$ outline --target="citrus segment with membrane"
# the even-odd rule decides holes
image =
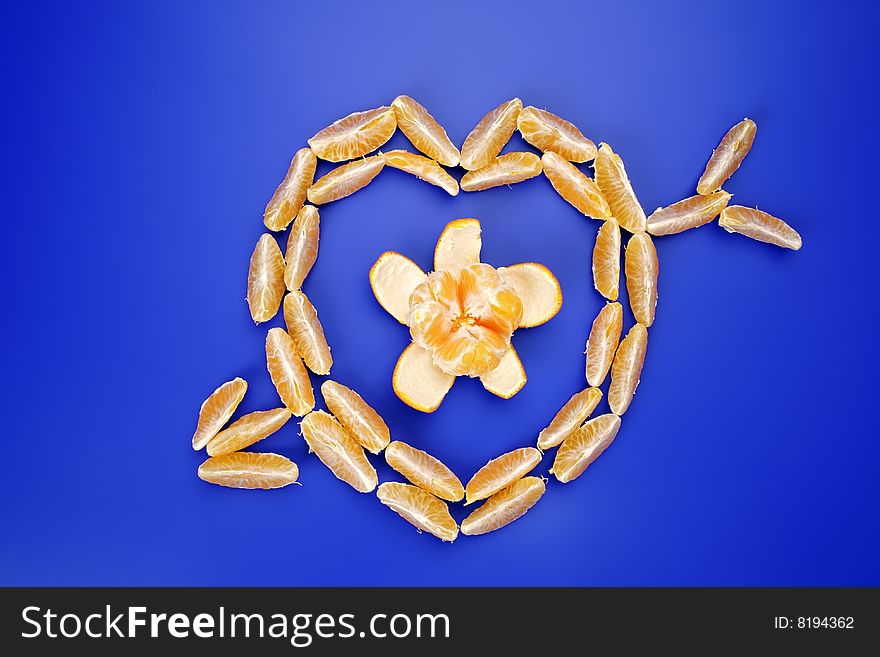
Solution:
[[[514,450],[491,460],[474,474],[465,487],[465,493],[466,505],[474,502],[488,497],[523,477],[540,463],[542,456],[540,451],[533,447],[527,447]]]
[[[403,475],[409,481],[439,498],[454,502],[461,500],[464,496],[464,487],[455,474],[444,464],[436,458],[403,442],[394,441],[385,449],[385,458],[390,467]]]
[[[381,452],[390,443],[390,431],[381,416],[355,391],[343,385],[331,380],[326,380],[321,386],[321,393],[329,410],[357,442],[366,449],[374,454]]]
[[[410,305],[410,296],[415,289],[426,280],[427,276],[413,261],[398,253],[389,251],[382,254],[373,265],[369,275],[371,288],[379,304],[391,315],[402,324],[407,325]]]
[[[459,528],[449,512],[446,504],[436,497],[416,486],[395,482],[387,482],[380,485],[377,494],[379,500],[421,531],[427,532],[444,541],[452,542],[458,536]]]
[[[410,329],[411,337],[415,342],[431,352],[441,347],[457,328],[462,312],[458,289],[458,274],[448,270],[434,271],[411,293],[409,301],[410,304],[406,322]]]
[[[541,158],[543,171],[553,187],[560,196],[584,215],[598,219],[604,219],[611,216],[611,210],[595,182],[567,160],[553,152],[546,152]]]
[[[702,195],[709,194],[721,188],[722,186],[738,168],[752,146],[756,133],[757,127],[754,121],[747,118],[734,126],[727,132],[718,146],[713,152],[697,185],[697,192]]]
[[[545,153],[552,152],[557,154],[569,161],[581,163],[595,159],[597,150],[595,144],[583,135],[579,129],[571,123],[552,113],[529,105],[520,111],[517,122],[518,129],[526,141]]]
[[[514,184],[538,176],[542,170],[541,159],[536,154],[525,152],[513,152],[496,158],[480,169],[469,171],[462,177],[460,185],[463,191],[479,191],[503,185]]]
[[[247,299],[252,318],[258,324],[269,320],[277,313],[285,290],[284,278],[285,262],[278,244],[270,234],[262,234],[252,254],[249,265]]]
[[[659,271],[659,264],[655,248],[651,237],[646,233],[640,233],[632,236],[627,243],[625,258],[625,273],[626,285],[631,309],[637,321],[646,327],[650,327],[654,323],[658,294],[657,286]]]
[[[397,127],[394,109],[388,105],[370,110],[356,112],[336,121],[313,136],[307,142],[317,157],[330,162],[340,162],[357,158],[377,149],[389,140]]]
[[[635,194],[621,158],[606,144],[601,144],[594,163],[595,173],[595,181],[603,196],[610,206],[612,214],[620,226],[632,233],[637,233],[645,230],[646,220],[645,214]]]
[[[284,276],[285,284],[288,290],[298,290],[301,286],[314,265],[318,255],[320,223],[319,211],[313,206],[305,205],[299,212],[290,231],[285,254],[286,266]]]
[[[616,414],[606,414],[591,419],[565,439],[556,454],[551,471],[561,483],[567,483],[577,478],[609,446],[619,431],[621,420]]]
[[[670,205],[656,210],[647,218],[647,232],[653,235],[665,235],[678,233],[707,224],[720,214],[729,202],[731,195],[723,191],[719,191],[710,194],[693,196]]]
[[[639,383],[647,349],[647,330],[642,324],[635,324],[628,332],[620,344],[615,355],[611,370],[611,381],[608,392],[609,406],[615,415],[622,416],[629,407]]]
[[[513,332],[520,324],[523,311],[521,298],[517,292],[511,288],[499,271],[487,264],[479,263],[463,267],[458,274],[458,299],[463,316],[461,321],[465,324],[473,323],[497,333],[508,341]]]
[[[297,290],[288,293],[284,300],[284,318],[288,332],[294,343],[298,352],[310,370],[318,375],[325,375],[329,373],[332,365],[332,355],[316,310],[304,293]]]
[[[511,523],[521,517],[539,501],[546,489],[545,483],[542,478],[530,476],[523,478],[491,496],[487,501],[473,512],[462,522],[461,533],[467,535],[481,535],[501,528]]]
[[[459,183],[436,162],[426,157],[402,150],[394,150],[383,154],[386,165],[406,172],[426,182],[442,188],[453,197],[459,193]]]
[[[794,250],[799,250],[802,245],[802,240],[799,234],[785,222],[769,214],[756,209],[739,206],[728,206],[721,213],[719,225],[730,233],[738,233],[759,241]]]
[[[480,263],[481,241],[481,228],[480,223],[477,219],[469,218],[463,218],[448,222],[437,241],[434,252],[434,267],[435,271],[447,270],[454,271],[464,266]]]
[[[220,431],[233,414],[245,395],[248,385],[244,379],[237,377],[232,380],[224,383],[213,391],[209,397],[203,402],[200,408],[197,427],[192,439],[193,450],[200,450]]]
[[[291,413],[286,407],[267,411],[258,411],[244,415],[226,429],[220,432],[207,443],[207,453],[211,456],[218,456],[238,451],[250,446],[276,432],[290,419]]]
[[[396,118],[397,125],[404,134],[417,149],[436,162],[445,166],[454,167],[458,165],[460,160],[460,153],[449,138],[446,132],[428,111],[419,103],[406,95],[400,95],[392,103]]]
[[[405,403],[416,410],[428,413],[434,412],[439,406],[455,381],[455,376],[445,372],[434,364],[430,351],[412,342],[403,352],[397,361],[393,374],[392,381],[394,393]]]
[[[307,193],[307,197],[310,202],[316,205],[326,204],[348,196],[363,188],[379,174],[385,165],[385,159],[383,155],[377,155],[354,161],[336,168],[320,178],[310,187]]]
[[[594,286],[608,301],[616,301],[619,294],[620,264],[621,236],[619,227],[615,219],[611,218],[603,222],[597,233],[592,255],[592,270]]]
[[[623,323],[623,311],[620,303],[614,302],[605,305],[594,320],[586,346],[586,377],[590,386],[598,387],[602,384],[612,364],[615,353],[618,347]]]
[[[283,328],[275,327],[268,331],[265,345],[268,371],[281,400],[294,416],[302,417],[314,409],[315,399],[308,373],[292,339]]]
[[[557,413],[547,427],[541,431],[538,437],[538,448],[545,451],[559,444],[580,427],[583,423],[595,409],[602,397],[602,391],[595,387],[589,387],[573,395]]]
[[[435,363],[444,371],[455,376],[477,377],[495,369],[509,349],[509,343],[505,341],[504,337],[490,328],[478,325],[459,327],[431,352]]]
[[[269,230],[280,231],[287,227],[301,209],[306,199],[307,190],[313,182],[317,164],[317,160],[313,152],[308,148],[302,148],[294,156],[285,177],[274,193],[267,205],[264,212],[264,224]]]
[[[527,381],[526,373],[515,349],[511,346],[499,363],[494,369],[480,376],[481,383],[486,390],[495,395],[504,399],[509,399],[521,390]]]
[[[299,474],[297,465],[288,459],[277,454],[269,453],[237,452],[209,458],[198,467],[198,477],[207,482],[227,487],[247,489],[273,489],[283,487],[296,482]]]
[[[562,293],[560,284],[553,274],[542,264],[530,262],[499,268],[498,272],[502,278],[513,290],[521,301],[523,310],[518,326],[522,328],[535,327],[547,322],[558,313],[562,304]]]
[[[469,134],[464,141],[461,151],[460,165],[470,171],[480,169],[489,164],[501,151],[510,139],[517,125],[517,120],[523,104],[519,98],[515,98],[500,105],[485,115]]]
[[[365,494],[375,489],[378,482],[377,473],[366,457],[363,449],[340,423],[332,416],[322,411],[314,411],[303,418],[300,424],[303,436],[308,445],[310,452],[314,452],[336,477],[352,486],[356,490]]]

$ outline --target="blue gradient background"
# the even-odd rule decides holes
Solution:
[[[4,391],[0,584],[57,585],[837,585],[880,584],[878,502],[876,223],[877,137],[874,92],[877,10],[866,5],[744,1],[728,9],[717,3],[443,3],[415,8],[406,3],[98,3],[7,7],[3,23],[3,179]],[[293,422],[258,447],[290,456],[300,465],[302,485],[271,492],[227,490],[200,482],[190,440],[200,402],[218,384],[239,374],[251,383],[239,414],[279,404],[264,366],[265,325],[255,329],[244,301],[248,257],[262,230],[261,211],[295,152],[315,130],[352,111],[387,103],[401,92],[423,101],[459,145],[483,112],[514,95],[560,114],[621,154],[646,210],[689,196],[712,148],[731,125],[747,115],[760,126],[754,149],[727,187],[737,201],[786,217],[803,235],[805,247],[797,254],[727,234],[715,225],[657,240],[661,269],[659,310],[638,395],[612,448],[571,486],[550,482],[547,495],[525,518],[497,534],[445,544],[417,532],[382,505],[338,482],[306,448]],[[455,198],[390,169],[358,195],[322,209],[321,255],[304,288],[319,309],[335,359],[333,377],[359,390],[388,420],[394,436],[434,453],[465,478],[492,456],[530,443],[569,395],[584,386],[582,346],[601,301],[593,290],[588,260],[598,225],[558,199],[546,179]],[[564,288],[564,308],[550,324],[514,335],[530,381],[511,402],[493,398],[475,381],[459,380],[438,413],[426,417],[401,404],[390,389],[391,371],[408,334],[373,301],[366,272],[382,250],[397,249],[428,268],[437,235],[448,220],[475,215],[484,223],[484,260],[498,266],[534,259],[551,267]],[[380,480],[396,478],[379,458]]]

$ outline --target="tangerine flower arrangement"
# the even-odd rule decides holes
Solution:
[[[458,149],[428,110],[409,96],[398,96],[390,105],[351,114],[320,130],[295,154],[284,177],[265,209],[263,221],[269,232],[289,231],[284,255],[272,233],[263,233],[253,252],[248,273],[247,302],[256,324],[271,320],[283,306],[285,328],[273,327],[266,333],[266,367],[283,406],[245,414],[226,427],[247,392],[247,382],[237,377],[218,387],[202,404],[192,446],[210,456],[197,469],[201,480],[231,488],[280,488],[299,481],[299,467],[284,455],[246,450],[279,430],[295,415],[307,448],[339,479],[359,493],[369,493],[418,529],[444,541],[493,532],[519,519],[545,495],[548,477],[530,475],[550,450],[556,449],[550,473],[562,485],[576,480],[613,443],[639,386],[657,306],[659,263],[653,239],[699,228],[715,220],[726,231],[795,251],[802,247],[800,235],[784,221],[754,208],[728,205],[732,195],[722,189],[750,151],[758,126],[747,118],[731,128],[712,153],[693,195],[646,215],[620,157],[607,143],[597,146],[572,123],[547,111],[509,99],[484,115]],[[396,439],[382,417],[355,391],[329,378],[319,387],[326,411],[318,410],[310,374],[329,375],[334,361],[316,309],[301,288],[318,256],[320,219],[318,207],[345,198],[371,183],[387,166],[443,189],[449,196],[523,182],[541,175],[582,216],[600,222],[592,252],[592,284],[606,302],[589,329],[585,352],[585,380],[533,439],[535,446],[517,448],[487,462],[464,485],[454,472],[434,456]],[[556,277],[543,265],[529,262],[496,268],[481,261],[481,226],[475,218],[450,221],[437,240],[431,274],[398,252],[381,253],[368,274],[378,304],[409,330],[410,344],[401,352],[392,376],[392,389],[404,403],[426,414],[437,410],[458,376],[478,378],[490,393],[509,400],[526,384],[526,372],[511,341],[515,331],[549,322],[561,308],[562,292]],[[368,453],[379,455],[409,483],[380,480]],[[404,150],[378,151],[399,129],[422,155]],[[515,130],[537,151],[501,154]],[[482,503],[458,524],[449,512],[449,503]],[[624,334],[624,305],[618,301],[622,277],[632,320]],[[317,159],[341,164],[316,180]],[[591,417],[602,400],[605,386],[608,412]],[[464,168],[460,183],[446,168]],[[592,161],[592,178],[582,167]]]
[[[516,329],[538,326],[550,320],[561,309],[562,297],[559,282],[545,266],[535,263],[523,263],[497,269],[480,261],[481,231],[479,220],[467,218],[450,222],[443,231],[435,247],[433,272],[427,275],[411,260],[396,252],[384,252],[370,270],[371,286],[379,304],[399,322],[409,327],[412,342],[400,356],[393,374],[393,390],[404,403],[422,412],[432,412],[437,409],[458,376],[478,377],[489,392],[508,400],[526,384],[526,372],[510,340]]]

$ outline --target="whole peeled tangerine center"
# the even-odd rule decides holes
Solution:
[[[491,265],[481,263],[466,266],[456,270],[433,271],[413,292],[410,298],[409,323],[412,338],[415,343],[431,352],[435,364],[446,373],[458,376],[478,377],[495,369],[510,348],[511,336],[522,318],[522,303],[519,297]]]

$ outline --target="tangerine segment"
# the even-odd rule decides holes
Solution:
[[[621,419],[615,414],[605,414],[588,421],[564,441],[557,452],[551,471],[561,483],[567,483],[575,479],[582,474],[587,467],[600,456],[603,451],[611,444],[618,432],[621,424]]]
[[[754,121],[747,118],[734,126],[727,132],[718,146],[713,152],[697,185],[697,193],[703,195],[710,194],[721,188],[722,186],[738,168],[752,146],[756,133],[757,127]]]
[[[433,351],[434,362],[445,372],[458,376],[478,377],[497,368],[510,345],[503,337],[493,330],[483,326],[476,325],[459,327]]]
[[[620,226],[632,233],[636,233],[645,231],[646,219],[645,214],[636,196],[626,172],[622,159],[614,153],[610,146],[603,143],[600,147],[594,163],[595,173],[595,180],[602,194],[610,206],[612,214]]]
[[[536,154],[525,152],[514,152],[499,157],[491,161],[483,168],[476,170],[468,171],[461,179],[461,189],[465,191],[479,191],[503,185],[514,184],[538,176],[542,170],[541,160]]]
[[[413,291],[427,279],[427,275],[412,261],[399,253],[389,251],[382,254],[373,265],[369,275],[371,288],[379,304],[401,324],[407,325],[410,305],[410,297]]]
[[[553,152],[572,162],[586,162],[594,159],[597,152],[594,142],[584,136],[578,128],[571,123],[552,113],[532,106],[528,106],[522,109],[518,116],[517,127],[525,140],[543,152]]]
[[[602,225],[597,234],[592,256],[592,270],[594,286],[608,301],[616,301],[619,293],[621,236],[618,224],[613,218],[608,218]]]
[[[288,332],[294,343],[298,352],[305,362],[307,367],[313,372],[320,375],[325,375],[329,373],[333,362],[331,352],[316,310],[303,292],[297,290],[288,293],[284,301],[284,317]]]
[[[457,327],[457,322],[463,314],[458,290],[459,273],[448,270],[432,272],[412,293],[409,300],[410,306],[407,321],[415,341],[430,350],[440,347]]]
[[[375,454],[383,450],[390,442],[390,433],[386,424],[379,414],[363,400],[361,396],[352,389],[331,380],[326,380],[321,387],[321,393],[329,410],[358,443],[366,449]]]
[[[444,464],[436,458],[403,442],[395,441],[387,446],[385,453],[385,458],[389,466],[406,477],[409,481],[439,498],[454,502],[461,500],[464,496],[464,487],[455,474]]]
[[[589,387],[573,395],[557,413],[547,427],[541,431],[538,437],[538,448],[545,451],[559,444],[574,432],[589,416],[595,409],[602,397],[602,392],[596,387]]]
[[[449,513],[447,505],[435,496],[415,486],[396,482],[387,482],[380,485],[377,492],[379,500],[421,531],[425,531],[445,541],[453,542],[457,537],[459,529],[455,521]]]
[[[517,294],[490,265],[479,263],[466,266],[454,273],[448,270],[436,271],[414,290],[410,298],[409,326],[413,342],[430,351],[434,362],[440,369],[449,374],[476,377],[495,369],[509,349],[511,335],[520,321],[524,306]]]
[[[462,268],[458,274],[458,296],[462,311],[468,320],[464,323],[474,323],[498,333],[508,341],[514,330],[519,326],[523,311],[521,298],[514,290],[510,288],[499,271],[487,264],[478,263]]]
[[[527,381],[526,373],[515,349],[511,346],[496,368],[480,376],[481,383],[486,390],[495,395],[504,399],[509,399],[521,390]]]
[[[640,380],[641,373],[644,363],[647,345],[647,330],[642,324],[635,324],[620,343],[611,368],[611,381],[608,393],[609,406],[615,415],[621,416],[626,412],[632,400]]]
[[[299,289],[316,261],[318,253],[320,222],[319,211],[313,206],[305,205],[299,212],[289,234],[285,255],[286,265],[284,277],[286,288],[291,291]]]
[[[463,218],[449,222],[443,230],[436,244],[434,252],[434,267],[435,271],[447,270],[454,271],[462,267],[480,262],[481,242],[481,228],[480,223],[477,219],[469,218]]]
[[[647,219],[647,232],[653,235],[662,235],[675,234],[710,223],[726,206],[732,196],[723,190],[705,195],[696,195],[656,210]]]
[[[366,457],[363,449],[339,423],[334,417],[322,411],[313,411],[304,417],[300,424],[303,436],[309,447],[337,478],[347,483],[360,492],[367,493],[375,489],[378,482],[377,473]]]
[[[325,204],[346,197],[363,188],[380,173],[385,164],[385,159],[383,155],[377,155],[350,162],[334,169],[315,182],[308,190],[307,197],[310,202],[316,205]]]
[[[286,408],[280,408],[272,410],[252,412],[240,418],[226,429],[220,432],[207,443],[207,453],[211,456],[219,456],[241,450],[265,438],[279,430],[291,417],[290,411]]]
[[[455,376],[445,372],[433,364],[431,352],[412,342],[402,353],[397,362],[392,377],[393,390],[402,401],[414,409],[427,413],[432,413],[438,408],[455,381]]]
[[[515,98],[500,105],[485,115],[465,139],[461,151],[461,166],[465,169],[471,171],[485,167],[498,155],[510,139],[517,125],[517,120],[523,104],[519,98]]]
[[[291,337],[281,328],[275,327],[269,330],[266,340],[266,347],[267,367],[273,383],[282,401],[292,414],[301,417],[313,410],[315,405],[315,397],[307,371]]]
[[[599,219],[611,217],[611,210],[594,181],[584,174],[574,165],[555,152],[546,152],[541,158],[544,173],[553,187],[565,201],[569,203],[584,215]]]
[[[799,234],[790,226],[782,220],[759,210],[740,206],[728,206],[721,213],[719,225],[730,233],[738,233],[756,240],[799,251],[802,245],[802,240]]]
[[[210,396],[203,402],[200,408],[197,427],[192,439],[193,450],[201,450],[222,428],[231,417],[246,393],[248,385],[244,379],[237,377],[231,381],[226,382],[214,390]]]
[[[553,274],[545,266],[538,263],[528,262],[500,268],[498,272],[506,284],[510,286],[522,301],[523,312],[518,327],[527,328],[538,326],[552,319],[560,310],[562,303],[562,293],[560,284]]]
[[[406,172],[424,181],[442,188],[452,196],[456,196],[459,192],[459,186],[456,180],[432,159],[402,150],[394,150],[383,154],[386,165]]]
[[[620,303],[614,302],[605,305],[593,322],[586,346],[586,377],[589,385],[596,387],[601,386],[611,366],[621,336],[623,320],[623,311]]]
[[[278,244],[270,234],[262,234],[252,254],[249,266],[247,300],[252,318],[258,324],[269,320],[276,314],[281,303],[285,288],[284,279],[285,262]]]
[[[525,476],[540,463],[542,456],[541,452],[533,447],[526,447],[511,451],[491,460],[473,475],[465,487],[465,493],[466,505],[490,496]]]
[[[408,96],[400,95],[392,102],[398,127],[417,149],[440,164],[451,167],[458,166],[460,159],[459,150],[455,147],[445,131],[423,105]]]
[[[264,224],[269,230],[280,231],[287,227],[301,209],[306,199],[307,190],[313,182],[317,164],[317,159],[314,153],[308,148],[302,148],[294,155],[286,175],[268,203],[264,212]]]
[[[388,105],[374,109],[352,113],[320,131],[307,142],[318,158],[332,162],[340,162],[357,158],[377,149],[389,140],[397,127],[394,109]]]
[[[296,482],[299,474],[297,465],[285,457],[272,453],[237,452],[209,458],[198,467],[198,477],[207,482],[227,487],[247,489],[271,489],[283,487]]]
[[[480,535],[499,529],[513,522],[522,516],[537,503],[546,490],[545,483],[542,478],[529,476],[519,480],[490,497],[487,501],[473,512],[462,522],[461,533],[467,535]]]
[[[625,277],[630,306],[637,321],[646,327],[650,327],[654,321],[658,294],[657,287],[659,267],[656,251],[650,236],[646,233],[640,233],[632,236],[628,242],[625,255]]]

